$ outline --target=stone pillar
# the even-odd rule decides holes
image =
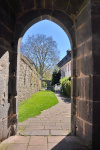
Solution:
[[[98,1],[92,0],[91,5],[91,14],[92,30],[92,45],[93,57],[92,55],[93,59],[93,148],[100,149],[100,1]]]
[[[76,17],[75,21],[76,27],[76,79],[75,83],[76,87],[74,86],[73,86],[72,90],[76,89],[77,90],[73,92],[75,97],[76,107],[75,105],[76,110],[74,109],[76,112],[76,125],[74,129],[75,129],[76,135],[77,136],[83,140],[89,147],[96,148],[96,145],[99,149],[100,147],[100,118],[99,114],[100,106],[100,87],[99,89],[100,81],[100,2],[91,1],[89,0],[83,7],[80,11]],[[72,111],[74,107],[73,105],[72,109]],[[73,132],[73,127],[72,130]]]
[[[13,114],[16,114],[15,107],[16,109],[16,97],[15,99],[16,93],[16,61],[17,63],[16,57],[17,59],[16,54],[17,54],[14,50],[14,15],[11,10],[10,8],[5,7],[5,3],[0,4],[0,140],[2,140],[14,133],[14,126],[15,122],[14,122],[16,115]]]

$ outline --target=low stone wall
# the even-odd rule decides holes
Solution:
[[[18,97],[19,101],[21,101],[31,97],[32,94],[34,94],[40,90],[41,90],[41,82],[40,78],[38,74],[34,68],[28,61],[24,56],[20,55],[20,65],[19,80],[19,86],[18,84],[19,88],[19,92]]]

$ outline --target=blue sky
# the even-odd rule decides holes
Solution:
[[[66,33],[65,32],[60,26],[53,22],[48,20],[44,20],[42,21],[41,21],[35,24],[29,28],[26,32],[23,37],[22,42],[25,42],[26,38],[27,40],[28,35],[32,36],[34,33],[34,35],[39,34],[44,34],[48,36],[52,36],[54,41],[56,41],[58,46],[58,48],[60,52],[60,60],[64,57],[65,57],[67,49],[71,49],[71,47],[69,39]]]

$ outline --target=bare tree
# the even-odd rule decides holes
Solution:
[[[21,43],[21,53],[26,57],[33,62],[34,62],[35,67],[37,71],[38,71],[42,78],[43,78],[43,75],[59,61],[59,52],[57,48],[57,44],[56,41],[53,41],[52,37],[47,37],[46,35],[40,34],[35,35],[37,36],[32,35],[34,36],[28,36],[28,37],[25,43]]]

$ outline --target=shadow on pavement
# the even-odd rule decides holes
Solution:
[[[55,146],[50,150],[91,150],[85,146],[77,137],[73,136],[67,136],[62,140]]]

